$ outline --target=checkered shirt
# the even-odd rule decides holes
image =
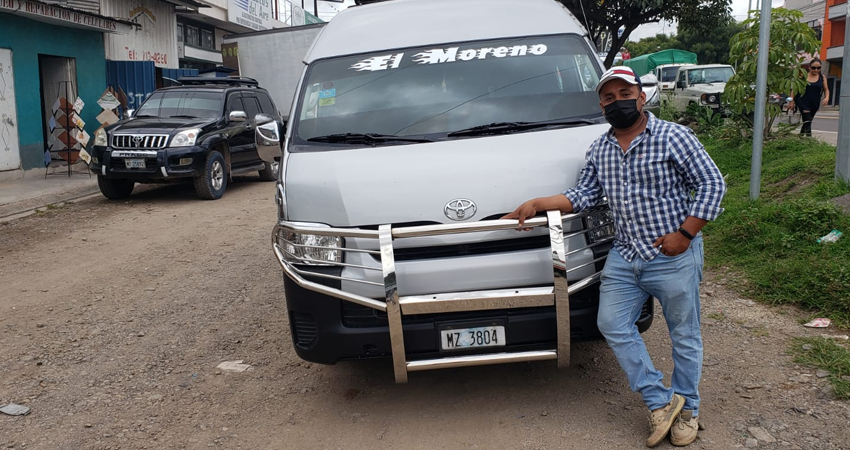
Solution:
[[[593,142],[586,155],[586,163],[576,187],[564,192],[576,212],[593,206],[606,196],[614,216],[616,233],[613,247],[629,262],[638,254],[645,262],[653,259],[661,252],[653,246],[657,238],[677,230],[688,216],[713,221],[723,210],[720,205],[726,190],[726,185],[719,170],[693,132],[687,127],[658,119],[647,111],[648,121],[646,130],[634,139],[627,151],[623,152],[611,129]]]

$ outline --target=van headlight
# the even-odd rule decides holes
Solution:
[[[615,230],[613,214],[609,208],[605,210],[590,214],[585,218],[588,239],[590,244],[591,244],[615,237]]]
[[[181,131],[174,136],[171,140],[170,147],[183,147],[194,146],[197,138],[200,132],[199,128],[190,129]]]
[[[342,262],[342,238],[334,236],[328,236],[298,233],[281,227],[275,234],[276,245],[282,250],[285,261],[291,264],[299,264],[319,266],[326,265],[333,265]]]
[[[108,145],[107,140],[107,132],[103,128],[99,128],[95,133],[93,146],[98,146],[105,147]]]

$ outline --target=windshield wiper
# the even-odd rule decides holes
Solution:
[[[372,143],[393,141],[410,142],[433,142],[432,139],[423,138],[403,137],[394,135],[371,133],[345,133],[343,134],[334,134],[309,138],[308,141],[319,142],[344,143]]]
[[[171,115],[173,116],[169,116],[169,118],[180,118],[195,119],[199,117],[188,115]]]
[[[559,126],[573,126],[597,124],[598,122],[591,119],[559,119],[554,120],[531,122],[502,122],[487,124],[459,130],[448,133],[448,137],[474,136],[479,135],[507,133],[518,131],[523,131],[532,129]]]

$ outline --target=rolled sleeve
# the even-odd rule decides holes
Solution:
[[[586,165],[582,170],[577,184],[574,188],[568,189],[563,193],[572,204],[574,212],[579,212],[583,210],[596,205],[601,197],[603,190],[598,179],[598,172],[596,166],[591,157],[592,149],[588,151],[586,158]]]
[[[689,207],[689,215],[704,220],[713,221],[725,210],[720,206],[727,189],[727,186],[719,169],[694,134],[686,133],[678,140],[674,139],[672,143],[682,158],[681,169],[684,173],[686,183],[695,192],[694,200]]]

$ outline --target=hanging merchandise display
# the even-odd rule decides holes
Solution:
[[[67,162],[67,176],[71,176],[73,172],[72,166],[80,159],[89,164],[91,158],[84,148],[90,139],[90,135],[84,130],[85,123],[80,116],[85,105],[81,97],[77,97],[72,104],[69,100],[72,96],[72,87],[70,81],[61,81],[59,85],[64,85],[64,90],[60,88],[60,93],[52,107],[53,116],[48,121],[50,133],[47,149],[44,156],[45,169],[49,167],[50,163],[58,158]],[[45,179],[49,173],[49,170],[45,170]]]

